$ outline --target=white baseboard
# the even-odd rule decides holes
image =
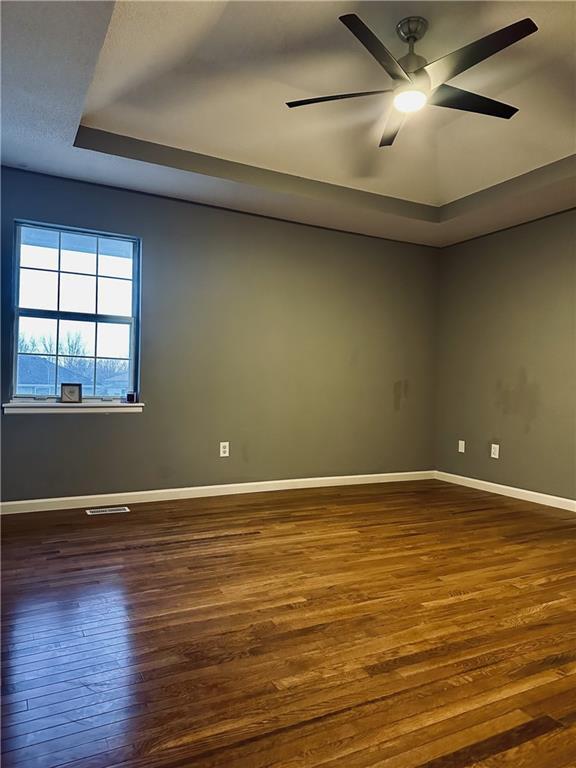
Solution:
[[[9,514],[141,503],[271,491],[407,481],[435,479],[476,489],[570,511],[576,512],[576,500],[494,483],[478,479],[453,474],[441,471],[427,470],[420,471],[310,478],[300,478],[255,482],[127,492],[13,501],[8,501],[1,504],[3,514]]]
[[[66,509],[107,506],[146,502],[151,502],[270,491],[364,484],[435,479],[434,469],[424,471],[400,472],[328,477],[287,479],[267,481],[153,490],[66,497],[60,497],[2,502],[2,514],[11,514]]]
[[[495,494],[506,496],[543,505],[550,506],[574,512],[576,512],[576,501],[568,498],[555,496],[520,488],[495,483],[478,479],[453,474],[441,471],[436,471],[435,474],[436,479],[450,483],[461,485]]]

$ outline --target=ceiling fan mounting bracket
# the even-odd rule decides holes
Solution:
[[[405,43],[412,45],[420,40],[425,34],[429,26],[428,22],[424,17],[418,16],[412,16],[402,19],[396,26],[396,31],[399,38]]]

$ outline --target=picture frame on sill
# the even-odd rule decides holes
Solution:
[[[60,402],[65,403],[82,403],[82,384],[78,383],[61,383]]]

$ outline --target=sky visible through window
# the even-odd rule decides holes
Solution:
[[[19,287],[17,300],[18,338],[15,391],[17,395],[58,396],[61,383],[82,383],[84,396],[121,397],[132,390],[134,319],[133,310],[134,244],[131,240],[22,225],[19,229]]]

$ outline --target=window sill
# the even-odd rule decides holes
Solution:
[[[13,400],[2,405],[5,415],[40,414],[93,414],[142,413],[145,403],[129,403],[118,401],[100,401],[76,403],[63,403],[56,401],[39,401]]]

